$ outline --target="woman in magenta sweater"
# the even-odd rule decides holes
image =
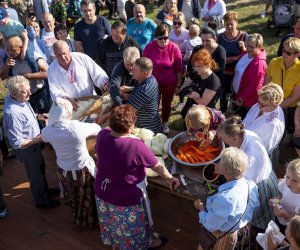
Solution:
[[[169,133],[168,122],[171,110],[171,104],[176,88],[180,89],[182,81],[183,68],[181,51],[177,45],[169,40],[170,29],[165,23],[158,25],[154,33],[155,39],[146,46],[144,50],[143,56],[151,59],[153,63],[153,74],[157,80],[159,86],[159,90],[160,96],[162,100],[162,130],[165,134]]]
[[[266,53],[263,47],[263,38],[260,34],[254,33],[249,36],[246,41],[246,47],[247,51],[241,56],[235,68],[235,74],[232,85],[235,97],[234,100],[234,108],[237,114],[244,118],[249,110],[258,100],[258,90],[262,87],[267,67],[266,60]]]

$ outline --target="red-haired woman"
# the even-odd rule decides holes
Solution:
[[[214,60],[212,59],[211,55],[207,49],[202,49],[197,52],[192,56],[191,63],[198,75],[198,76],[192,86],[194,91],[187,95],[188,99],[184,107],[181,112],[182,117],[185,118],[187,112],[189,108],[195,104],[201,104],[210,108],[215,109],[215,106],[220,94],[221,83],[217,75],[213,71],[217,70],[218,66]]]

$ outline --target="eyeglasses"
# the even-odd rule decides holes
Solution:
[[[283,54],[284,52],[287,56],[291,56],[297,53],[289,51],[288,51],[283,48],[282,51]]]
[[[271,104],[270,103],[266,104],[268,103],[264,103],[259,100],[258,101],[259,105],[261,108],[265,108],[269,106],[271,106]]]
[[[182,24],[182,22],[178,22],[174,21],[173,23],[174,27],[176,25],[181,26]]]
[[[167,36],[161,36],[156,38],[161,41],[164,40],[165,41],[169,39],[169,37]]]

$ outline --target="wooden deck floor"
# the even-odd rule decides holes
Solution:
[[[0,250],[37,249],[49,250],[86,249],[111,249],[101,244],[98,228],[94,230],[88,229],[79,230],[72,222],[70,210],[68,206],[62,204],[59,208],[44,210],[36,209],[29,188],[29,184],[23,166],[15,159],[9,159],[4,162],[4,175],[0,177],[0,181],[9,213],[8,217],[4,219],[0,219]],[[149,191],[155,227],[155,230],[169,239],[167,246],[162,249],[176,250],[196,249],[197,243],[197,234],[198,228],[197,213],[193,206],[192,202],[169,194],[159,190],[151,188]],[[56,175],[55,154],[47,146],[43,153],[46,159],[47,169],[47,178],[50,186],[58,186],[58,181]]]

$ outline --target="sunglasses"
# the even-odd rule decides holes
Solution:
[[[182,22],[178,22],[174,21],[173,24],[174,26],[177,25],[181,26],[182,24]]]
[[[295,54],[296,54],[296,53],[288,51],[283,48],[282,51],[283,54],[284,52],[287,56],[291,56]]]
[[[161,36],[156,38],[161,41],[164,40],[165,41],[169,39],[169,37],[167,36]]]

